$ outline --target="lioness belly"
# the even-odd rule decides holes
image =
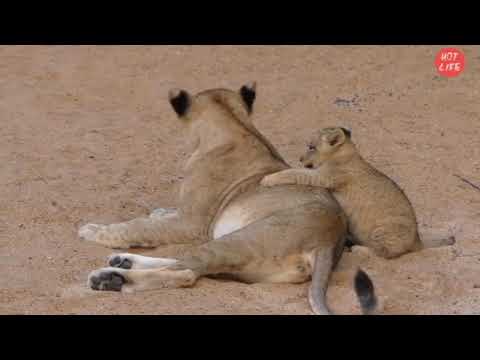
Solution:
[[[240,229],[248,225],[254,221],[248,211],[248,209],[238,204],[233,205],[226,208],[218,219],[214,227],[213,236],[215,240],[227,234],[231,233]]]
[[[234,277],[241,281],[249,283],[302,283],[309,280],[311,277],[313,269],[313,251],[291,255],[281,259],[261,259],[249,263],[246,267],[239,271],[233,273]]]

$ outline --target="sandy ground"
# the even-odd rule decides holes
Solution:
[[[214,87],[238,88],[250,79],[259,82],[254,123],[295,167],[312,130],[331,125],[351,127],[354,139],[364,156],[403,187],[416,209],[422,237],[432,240],[455,235],[456,246],[431,249],[386,262],[363,252],[345,253],[332,279],[327,298],[331,309],[340,314],[359,314],[352,288],[352,277],[358,264],[369,272],[375,283],[385,314],[480,314],[480,192],[456,177],[455,173],[480,185],[480,138],[479,115],[480,47],[464,47],[468,68],[457,78],[439,77],[433,64],[438,47],[302,46],[88,46],[0,46],[0,297],[0,314],[310,314],[306,296],[308,284],[296,285],[245,284],[201,278],[194,288],[127,294],[96,292],[85,288],[88,272],[103,265],[112,250],[77,240],[77,227],[88,222],[117,222],[144,215],[158,207],[174,207],[183,162],[186,158],[182,130],[166,99],[170,87],[182,87],[194,92]],[[186,248],[175,246],[136,253],[172,256]]]

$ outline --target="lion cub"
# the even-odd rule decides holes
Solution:
[[[263,178],[262,185],[269,186],[284,184],[297,184],[323,187],[330,190],[344,210],[349,220],[349,230],[355,244],[371,247],[377,255],[386,258],[397,257],[405,253],[422,248],[418,233],[416,217],[410,201],[395,182],[366,162],[360,155],[352,141],[350,131],[340,127],[331,127],[321,130],[317,138],[308,145],[308,151],[299,159],[306,169],[289,169],[272,174]]]

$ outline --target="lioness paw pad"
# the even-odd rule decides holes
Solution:
[[[111,255],[108,260],[108,264],[112,267],[122,268],[123,269],[127,269],[127,270],[132,268],[133,264],[132,260],[131,260],[124,256],[120,255]]]
[[[113,270],[105,269],[102,269],[91,272],[88,278],[88,285],[91,289],[95,290],[108,291],[121,291],[122,287],[126,282],[125,278],[119,273]]]

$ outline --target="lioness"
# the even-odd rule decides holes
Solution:
[[[322,130],[308,146],[308,151],[299,159],[306,169],[288,169],[265,177],[262,181],[262,185],[267,186],[294,184],[317,186],[329,189],[345,211],[349,221],[349,230],[351,234],[353,243],[369,247],[379,256],[386,258],[393,258],[414,250],[418,250],[422,248],[417,229],[417,222],[414,210],[410,202],[404,193],[396,183],[384,174],[379,171],[362,158],[351,139],[351,132],[341,127],[330,127]]]
[[[302,283],[312,278],[309,294],[310,303],[315,314],[328,314],[329,310],[325,302],[325,295],[331,271],[340,257],[346,237],[347,223],[344,212],[326,189],[313,194],[307,186],[289,185],[267,188],[259,185],[265,175],[288,169],[288,165],[269,142],[255,129],[250,117],[256,95],[255,84],[242,86],[238,91],[214,89],[201,92],[193,96],[184,90],[172,90],[169,94],[170,103],[188,132],[188,139],[192,147],[192,154],[185,165],[177,209],[162,209],[155,211],[147,218],[138,218],[127,222],[108,225],[87,224],[79,229],[79,235],[82,239],[95,242],[111,248],[154,247],[166,244],[192,243],[197,245],[191,253],[177,259],[153,258],[127,253],[111,255],[108,260],[109,266],[92,272],[88,278],[88,285],[95,290],[129,291],[155,289],[167,286],[180,287],[192,286],[200,276],[227,274],[242,282]],[[367,275],[359,271],[354,284],[365,313],[374,303],[373,287]]]

